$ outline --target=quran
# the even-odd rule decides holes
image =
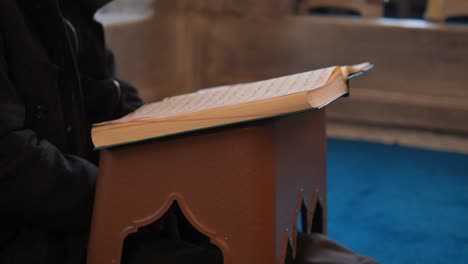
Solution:
[[[320,109],[337,99],[348,94],[348,79],[361,74],[373,67],[369,62],[351,66],[335,66],[256,82],[230,85],[202,89],[193,93],[169,97],[157,102],[144,105],[132,113],[119,119],[93,125],[92,134],[92,139],[96,148],[102,148],[132,143],[167,136],[193,131],[279,116],[303,111]]]

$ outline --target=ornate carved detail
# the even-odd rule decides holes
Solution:
[[[315,214],[315,211],[319,202],[319,191],[317,190],[315,190],[313,194],[312,199],[310,203],[310,208],[308,209],[307,222],[307,233],[309,233],[309,235],[312,231],[312,226]]]
[[[189,205],[182,194],[178,193],[171,193],[167,198],[163,205],[152,214],[144,218],[135,220],[126,228],[121,232],[120,236],[122,241],[130,234],[138,232],[138,229],[153,223],[162,217],[169,209],[174,202],[177,202],[183,214],[192,226],[205,236],[209,238],[211,243],[218,247],[226,258],[230,251],[228,246],[221,237],[217,236],[217,232],[202,223],[191,210]]]
[[[291,228],[291,237],[289,234],[290,228],[285,229],[282,240],[281,255],[279,262],[281,264],[285,263],[289,247],[292,252],[292,258],[295,259],[297,251],[298,225],[299,216],[303,217],[304,233],[310,234],[314,231],[314,227],[313,223],[318,221],[321,223],[322,219],[316,219],[317,217],[321,217],[321,215],[317,215],[317,210],[321,208],[320,204],[319,191],[315,190],[313,193],[309,207],[308,207],[304,201],[304,189],[301,189],[298,194],[296,203],[296,207]],[[305,212],[305,215],[302,215],[301,212]],[[321,229],[321,227],[317,227],[315,228]]]

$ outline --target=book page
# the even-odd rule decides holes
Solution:
[[[276,78],[268,80],[244,84],[230,85],[203,89],[193,93],[166,98],[161,101],[145,105],[134,112],[120,119],[113,121],[104,123],[104,124],[164,118],[174,116],[206,110],[263,100],[303,92],[314,90],[326,84],[336,67],[330,67],[328,68]]]

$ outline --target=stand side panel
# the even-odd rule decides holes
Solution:
[[[316,207],[312,203],[315,192],[318,192],[321,204],[324,209],[322,223],[324,223],[324,233],[326,229],[326,176],[326,145],[325,122],[325,110],[316,111],[299,114],[277,119],[276,124],[275,135],[277,164],[276,173],[276,241],[277,252],[280,252],[284,246],[279,238],[283,236],[287,229],[289,238],[294,254],[295,251],[296,239],[297,218],[303,201],[308,210],[312,210]]]
[[[109,150],[103,152],[93,221],[89,260],[88,264],[104,264],[119,263],[123,241],[128,234],[135,232],[141,227],[150,224],[162,216],[173,201],[177,200],[189,221],[223,251],[226,264],[273,263],[275,243],[274,232],[274,199],[274,173],[275,169],[272,126],[273,120],[258,122],[190,134]]]

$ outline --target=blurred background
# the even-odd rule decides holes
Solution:
[[[468,0],[172,0],[117,0],[100,11],[96,18],[105,23],[109,44],[115,53],[120,77],[136,84],[147,103],[169,96],[194,91],[204,87],[252,81],[336,65],[354,64],[370,60],[376,66],[374,70],[350,82],[351,95],[327,107],[329,199],[328,207],[329,235],[354,250],[371,256],[384,263],[468,263]]]

